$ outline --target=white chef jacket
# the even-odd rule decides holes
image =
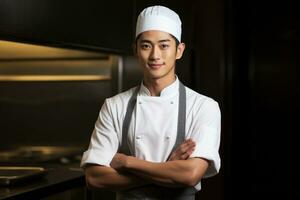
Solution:
[[[174,82],[162,90],[160,96],[151,96],[149,90],[141,83],[140,89],[137,96],[137,102],[133,112],[128,132],[128,144],[131,152],[138,158],[153,162],[162,162],[166,161],[171,152],[176,140],[177,132],[178,109],[179,97],[179,81],[177,77]],[[209,160],[209,167],[204,177],[208,177],[217,174],[220,168],[220,158],[219,154],[220,136],[220,110],[217,102],[186,87],[186,139],[191,138],[197,143],[194,151],[190,157],[200,157]],[[101,109],[92,134],[90,144],[88,150],[84,152],[81,162],[82,168],[86,163],[108,166],[121,145],[122,139],[122,128],[129,100],[136,88],[133,88],[110,98],[106,99]],[[199,182],[195,187],[197,190],[201,190],[201,185]]]

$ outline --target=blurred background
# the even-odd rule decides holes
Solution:
[[[222,135],[220,152],[222,161],[221,171],[217,176],[203,180],[202,189],[197,195],[197,199],[229,200],[234,199],[262,199],[268,197],[277,197],[283,199],[296,199],[300,197],[299,182],[300,182],[298,158],[300,77],[299,55],[300,39],[299,10],[294,1],[288,0],[279,2],[251,0],[160,0],[135,0],[115,1],[93,0],[84,1],[34,0],[21,1],[15,0],[0,0],[0,164],[7,165],[39,164],[38,158],[32,163],[33,154],[32,148],[25,151],[31,153],[30,162],[22,157],[14,156],[12,160],[6,152],[20,152],[20,147],[47,147],[51,146],[75,148],[72,155],[81,155],[83,149],[87,148],[96,119],[104,99],[139,84],[141,80],[141,73],[132,49],[136,19],[139,12],[148,5],[164,5],[174,10],[180,15],[183,25],[182,41],[186,43],[186,50],[182,59],[177,62],[176,73],[185,85],[202,94],[212,97],[219,103],[222,114]],[[89,193],[85,192],[85,199],[108,198],[111,194]],[[43,156],[42,151],[34,151],[39,156]],[[77,195],[70,196],[66,199],[75,199]]]

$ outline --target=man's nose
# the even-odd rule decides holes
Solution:
[[[152,49],[150,56],[151,61],[152,60],[156,60],[160,59],[161,54],[160,53],[160,49],[156,46],[155,45]]]

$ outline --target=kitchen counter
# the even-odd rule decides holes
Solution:
[[[72,189],[86,186],[85,183],[84,175],[83,171],[76,164],[75,166],[69,165],[64,166],[60,165],[53,165],[51,166],[42,166],[48,171],[44,176],[7,186],[0,186],[0,200],[20,199],[24,200],[29,199],[31,200],[44,198],[45,197]]]

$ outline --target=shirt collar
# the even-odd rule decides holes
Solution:
[[[178,92],[179,84],[179,80],[177,76],[176,75],[175,81],[166,87],[161,91],[160,97],[169,96],[173,94],[176,94]],[[139,95],[140,94],[142,96],[151,96],[150,92],[147,87],[143,84],[143,80],[140,87]]]

